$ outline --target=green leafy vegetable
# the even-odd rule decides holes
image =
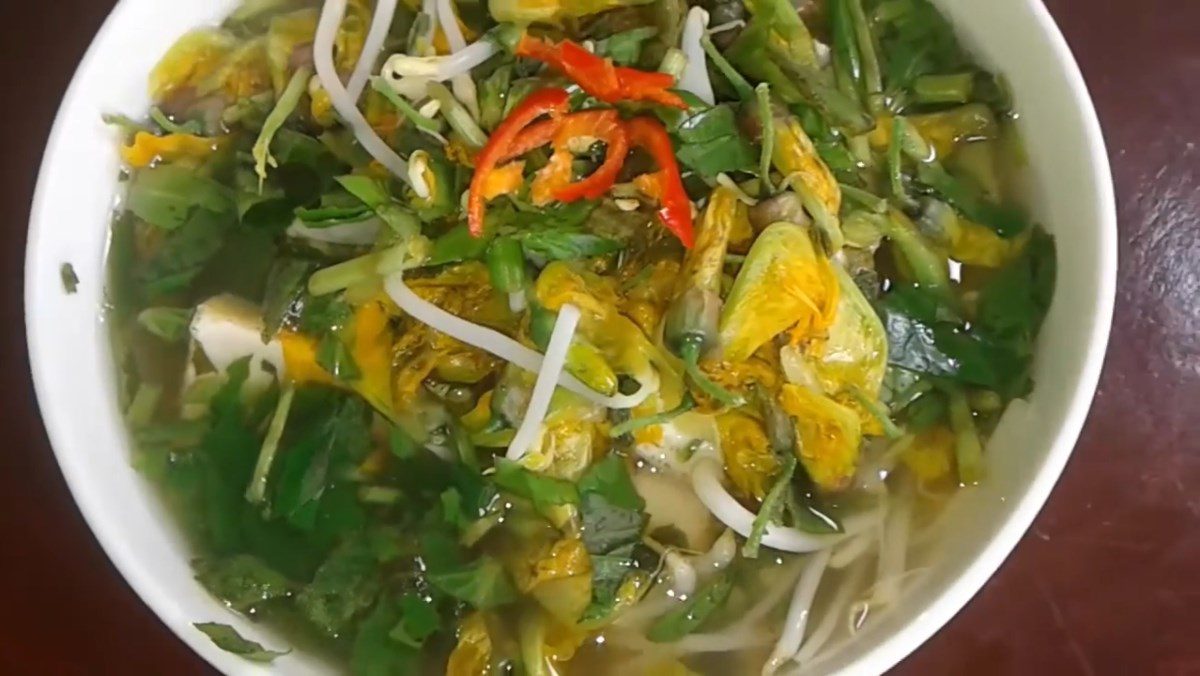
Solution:
[[[380,600],[370,614],[361,622],[355,635],[351,651],[350,662],[351,671],[354,676],[390,676],[413,673],[418,669],[419,653],[414,646],[393,636],[395,626],[404,619],[403,610],[390,600],[385,598]]]
[[[187,337],[192,317],[193,310],[189,308],[151,307],[143,310],[137,315],[137,321],[145,330],[168,343],[176,343]]]
[[[733,588],[734,579],[731,571],[726,569],[687,601],[658,619],[651,627],[646,636],[653,642],[664,643],[675,642],[701,628],[713,613],[722,607],[728,598]]]
[[[401,615],[399,620],[388,634],[394,640],[414,648],[419,649],[428,638],[440,630],[441,619],[437,610],[436,606],[414,593],[408,593],[401,597],[399,604],[399,608]]]
[[[197,220],[195,210],[201,210],[217,214],[224,214],[232,211],[233,205],[228,189],[216,182],[201,175],[194,170],[171,164],[165,164],[139,170],[130,182],[126,207],[144,221],[165,230],[175,230]]]
[[[79,279],[71,263],[63,263],[60,267],[60,276],[64,291],[68,294],[73,294],[77,292]]]
[[[789,453],[783,459],[782,467],[774,482],[765,497],[753,522],[751,531],[741,550],[744,557],[752,559],[757,558],[762,539],[767,527],[773,523],[778,523],[783,513],[797,465],[797,461],[794,454]]]
[[[519,237],[520,244],[526,255],[539,257],[548,261],[555,260],[571,260],[594,257],[616,252],[622,249],[623,245],[618,241],[590,233],[556,230],[545,230],[526,233]]]
[[[297,585],[283,575],[268,566],[259,558],[246,554],[238,554],[233,556],[214,560],[202,559],[195,563],[197,579],[211,592],[237,611],[245,613],[253,611],[266,603],[287,598],[296,590]]]
[[[269,663],[281,656],[286,655],[288,651],[274,651],[266,649],[259,643],[243,638],[235,629],[228,625],[217,623],[195,623],[195,627],[206,635],[221,649],[241,657],[252,662]]]
[[[640,59],[644,43],[658,34],[658,28],[651,26],[646,26],[613,34],[609,37],[596,42],[594,51],[597,55],[609,57],[615,64],[623,66],[634,66]]]
[[[262,336],[264,342],[270,341],[278,332],[290,315],[296,312],[296,307],[304,294],[305,282],[317,267],[314,262],[304,259],[292,257],[280,257],[274,261],[266,282],[266,288],[261,305],[264,322]]]
[[[493,478],[499,488],[516,496],[530,500],[539,511],[543,511],[550,507],[564,504],[579,503],[579,494],[575,485],[568,481],[538,474],[525,468],[517,462],[504,459],[498,459],[495,467],[496,471]]]
[[[334,550],[317,571],[315,577],[296,597],[297,605],[314,625],[332,636],[337,636],[347,629],[355,618],[373,605],[381,590],[376,557],[367,538],[356,537],[348,540]]]
[[[467,603],[475,609],[484,610],[494,609],[512,602],[518,598],[518,594],[502,564],[491,557],[485,556],[473,563],[443,571],[429,572],[429,581],[436,587],[447,594]]]
[[[307,85],[313,74],[313,67],[305,65],[299,68],[294,72],[265,122],[252,150],[252,154],[255,160],[255,169],[261,181],[266,179],[268,165],[277,167],[278,161],[271,155],[270,146],[275,134],[295,111],[307,89]]]

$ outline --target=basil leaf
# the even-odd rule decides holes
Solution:
[[[206,635],[221,649],[253,662],[268,663],[291,651],[274,651],[266,649],[256,642],[243,638],[235,629],[228,625],[217,623],[194,623],[195,627]]]

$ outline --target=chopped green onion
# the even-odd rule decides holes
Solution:
[[[376,76],[369,79],[373,89],[382,95],[394,106],[417,128],[443,141],[440,132],[441,127],[437,120],[431,118],[421,114],[418,110],[391,87],[384,78]]]
[[[982,444],[980,440],[966,395],[961,389],[954,389],[949,392],[949,412],[950,422],[956,438],[955,448],[956,460],[960,482],[965,485],[976,485],[983,479],[984,472]]]
[[[860,56],[862,77],[868,108],[872,113],[879,113],[883,108],[883,85],[880,64],[876,48],[875,38],[872,34],[863,6],[863,0],[842,0],[850,18]]]
[[[451,91],[440,83],[430,82],[428,88],[429,95],[441,104],[441,112],[445,117],[450,127],[462,137],[463,141],[474,149],[482,148],[487,143],[488,137],[475,120],[465,106],[455,98]]]
[[[687,57],[679,48],[671,47],[667,51],[658,68],[659,72],[666,73],[678,80],[687,66]]]
[[[142,382],[139,386],[126,412],[126,416],[129,426],[135,429],[143,427],[150,423],[158,407],[163,391],[160,385]]]
[[[925,75],[917,78],[913,83],[913,92],[917,103],[932,104],[960,104],[969,102],[973,92],[975,79],[973,73],[963,73],[947,75]]]

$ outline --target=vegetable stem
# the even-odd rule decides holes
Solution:
[[[696,404],[690,394],[686,392],[679,406],[673,409],[648,416],[631,419],[613,426],[608,434],[612,438],[616,438],[647,427],[664,424],[685,413],[695,408]]]
[[[726,407],[735,408],[744,404],[744,399],[740,396],[730,392],[711,380],[698,366],[698,362],[701,344],[695,341],[688,341],[681,347],[680,355],[684,362],[686,372],[695,386],[708,396]]]
[[[951,426],[955,434],[955,446],[956,460],[960,482],[965,485],[976,485],[983,479],[984,471],[982,446],[966,394],[961,389],[955,388],[949,392],[949,414]]]
[[[868,108],[871,113],[878,114],[883,108],[883,88],[881,70],[875,42],[863,5],[863,0],[841,0],[849,16],[856,39],[857,46],[859,51],[862,71],[861,76]]]
[[[376,76],[369,79],[372,89],[384,96],[387,101],[397,108],[406,119],[419,129],[439,139],[445,141],[440,133],[441,127],[437,120],[423,115],[410,103],[398,93],[382,77]]]
[[[758,513],[753,521],[751,530],[742,548],[742,555],[746,558],[757,558],[761,544],[762,538],[768,526],[772,523],[778,522],[788,502],[788,495],[791,490],[791,482],[797,466],[797,461],[794,455],[789,453],[784,459],[782,469],[775,481],[763,500]]]
[[[463,141],[473,149],[479,149],[487,144],[488,136],[479,126],[471,114],[462,103],[458,101],[450,90],[440,83],[430,81],[428,88],[429,95],[441,104],[441,112],[445,117],[450,127],[462,137]]]
[[[307,88],[308,83],[314,71],[311,66],[303,66],[296,70],[265,121],[259,136],[252,149],[252,155],[255,160],[255,169],[259,179],[259,187],[260,193],[267,174],[267,166],[276,167],[277,163],[270,153],[270,144],[274,136],[296,109]]]
[[[245,493],[245,497],[251,504],[261,504],[265,499],[267,483],[271,468],[274,462],[286,424],[296,389],[290,385],[286,385],[281,392],[265,438],[259,454],[253,475]]]
[[[739,98],[743,101],[748,101],[754,98],[755,90],[752,86],[716,47],[706,33],[700,40],[701,46],[719,72],[723,75],[733,88]]]
[[[955,103],[964,104],[970,101],[974,87],[974,73],[961,73],[946,75],[925,75],[917,78],[913,83],[913,92],[916,103],[929,104],[950,104]]]
[[[771,104],[769,83],[759,83],[755,89],[758,113],[762,129],[762,145],[760,157],[760,196],[765,197],[773,193],[774,189],[770,177],[771,164],[774,151],[775,133],[774,117]]]

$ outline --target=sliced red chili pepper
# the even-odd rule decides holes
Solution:
[[[552,142],[556,133],[562,124],[563,117],[553,117],[548,119],[538,121],[526,127],[498,161],[498,163],[503,163],[523,155],[535,149],[546,145]]]
[[[469,232],[476,238],[483,234],[483,220],[486,204],[483,189],[487,176],[499,163],[508,150],[516,141],[524,129],[543,115],[560,116],[568,110],[569,93],[559,88],[546,88],[534,92],[525,98],[495,130],[484,147],[480,150],[475,159],[475,168],[469,189],[467,211]]]
[[[679,238],[686,248],[692,248],[694,239],[691,204],[684,188],[670,139],[662,124],[651,118],[642,116],[628,120],[626,126],[631,144],[646,149],[660,168],[653,175],[658,184],[660,199],[659,217],[665,227]]]
[[[618,67],[617,74],[620,81],[624,98],[631,100],[648,101],[682,109],[687,109],[687,104],[683,99],[669,90],[675,81],[673,77],[666,73],[642,71],[634,69]]]
[[[630,68],[614,66],[610,60],[592,54],[577,43],[569,40],[553,43],[525,34],[519,42],[513,53],[541,61],[558,70],[575,82],[588,94],[602,101],[613,103],[624,100],[649,101],[680,108],[687,108],[686,103],[679,97],[667,90],[674,84],[674,78],[668,74],[642,71]]]
[[[571,202],[583,199],[597,199],[610,189],[619,173],[629,149],[628,138],[624,127],[615,109],[581,111],[563,117],[553,139],[555,151],[549,164],[538,172],[532,187],[532,195],[535,203],[545,203],[551,200]],[[574,182],[572,164],[574,156],[569,147],[571,140],[582,137],[594,138],[606,143],[606,154],[604,162],[587,177]]]

